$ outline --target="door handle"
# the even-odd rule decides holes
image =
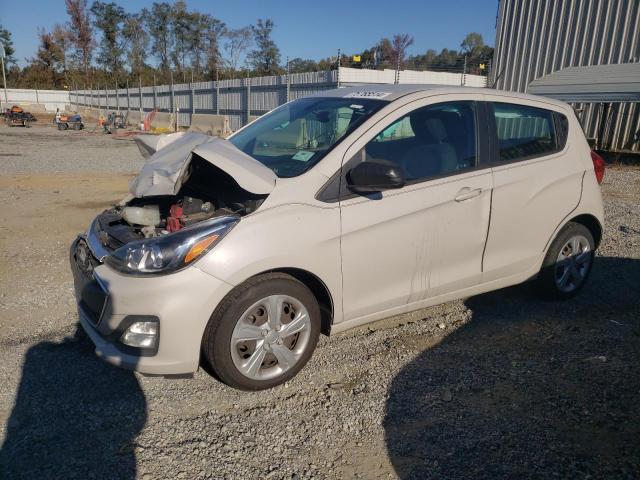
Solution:
[[[460,202],[474,198],[478,196],[482,193],[482,188],[472,189],[468,187],[463,187],[457,194],[454,201]]]

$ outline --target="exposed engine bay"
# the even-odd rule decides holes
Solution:
[[[268,195],[252,193],[242,188],[229,174],[195,154],[193,154],[180,189],[176,195],[153,196],[127,199],[120,204],[102,212],[97,218],[99,240],[106,249],[112,251],[131,242],[170,234],[189,226],[212,218],[232,215],[245,216],[255,211]]]

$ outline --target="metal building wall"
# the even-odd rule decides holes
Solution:
[[[498,11],[492,81],[498,89],[526,92],[528,84],[533,80],[566,67],[618,63],[640,62],[640,0],[500,0]],[[640,138],[636,138],[640,129],[640,103],[615,103],[610,106],[599,104],[575,104],[588,137],[598,137],[602,146],[607,149],[640,151]]]

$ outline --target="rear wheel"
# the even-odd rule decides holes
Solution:
[[[569,222],[559,233],[550,246],[538,278],[538,286],[545,297],[552,299],[567,299],[576,295],[583,287],[590,273],[593,262],[595,243],[592,235],[588,228],[581,224]]]
[[[245,390],[258,390],[270,388],[283,383],[295,376],[310,358],[316,346],[320,331],[320,309],[314,296],[306,286],[289,275],[278,273],[259,275],[237,287],[223,300],[210,319],[204,334],[202,348],[204,356],[216,376],[227,385]]]

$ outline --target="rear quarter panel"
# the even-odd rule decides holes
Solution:
[[[566,144],[562,151],[550,155],[493,167],[494,191],[493,189],[491,220],[483,264],[483,282],[529,270],[542,260],[546,246],[558,227],[563,224],[578,207],[581,201],[583,177],[590,163],[589,149],[571,107],[522,99],[513,100],[508,97],[491,97],[485,100],[522,104],[560,112],[570,119],[570,127]]]

